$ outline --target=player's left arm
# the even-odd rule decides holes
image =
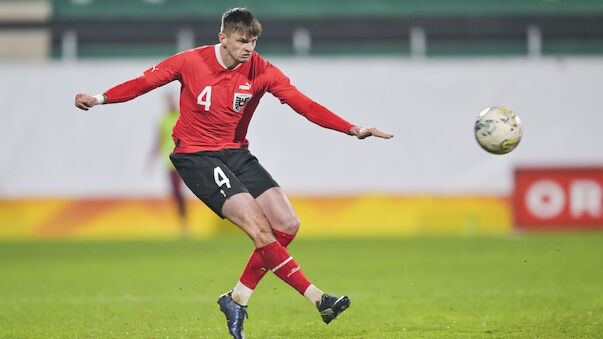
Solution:
[[[349,134],[355,136],[359,139],[363,139],[369,137],[369,136],[373,136],[381,138],[388,139],[392,138],[395,135],[391,134],[385,133],[381,131],[374,127],[370,128],[366,128],[358,126],[352,126],[349,131]]]
[[[285,102],[297,112],[305,117],[310,121],[323,127],[336,130],[355,136],[359,139],[363,139],[372,136],[388,139],[392,138],[394,135],[382,132],[376,128],[366,128],[352,124],[343,119],[325,107],[315,102],[297,90],[295,87],[291,86],[293,89]]]
[[[354,125],[343,119],[325,107],[315,102],[306,96],[291,84],[288,78],[274,66],[270,65],[268,68],[272,74],[273,80],[269,86],[268,91],[278,98],[282,103],[286,103],[297,112],[305,117],[310,121],[323,127],[335,130],[351,135],[355,136],[359,139],[363,139],[372,136],[389,139],[394,135],[382,132],[376,128],[364,128],[360,126]]]

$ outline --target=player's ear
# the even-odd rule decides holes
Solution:
[[[227,38],[226,34],[222,33],[224,32],[219,32],[218,37],[221,44],[224,44]]]

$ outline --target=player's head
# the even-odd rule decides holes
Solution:
[[[231,59],[235,60],[235,64],[245,63],[251,59],[257,40],[260,35],[262,30],[262,26],[249,10],[242,8],[235,8],[227,11],[222,17],[221,30],[219,34],[219,39],[223,49]]]
[[[242,36],[248,38],[257,38],[261,35],[262,27],[260,23],[248,9],[244,8],[233,8],[224,13],[221,20],[221,32],[227,36],[233,33],[237,33]]]

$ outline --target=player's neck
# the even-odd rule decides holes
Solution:
[[[221,58],[223,65],[224,65],[229,69],[233,69],[237,67],[240,63],[241,62],[236,61],[222,46],[219,50],[219,57]]]

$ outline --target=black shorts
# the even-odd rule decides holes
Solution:
[[[218,215],[223,219],[222,208],[226,198],[235,194],[246,192],[256,198],[270,188],[280,186],[261,165],[256,158],[246,149],[225,149],[217,151],[204,151],[193,153],[172,153],[169,157],[185,183],[193,193]]]

